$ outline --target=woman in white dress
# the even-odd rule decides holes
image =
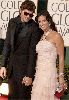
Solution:
[[[54,95],[55,91],[57,87],[57,76],[58,78],[58,79],[60,86],[66,88],[65,86],[64,75],[64,42],[60,34],[58,33],[54,23],[48,11],[42,11],[36,18],[40,28],[44,31],[44,33],[41,38],[37,45],[36,46],[37,57],[36,66],[36,70],[35,77],[32,88],[31,96],[31,100],[61,100],[57,98]],[[57,75],[56,60],[58,55],[59,59],[59,68],[58,73]]]

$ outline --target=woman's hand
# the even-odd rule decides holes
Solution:
[[[64,79],[64,76],[60,76],[59,79],[59,83],[61,87],[65,90],[67,89],[67,84]]]
[[[32,78],[27,77],[25,76],[22,81],[22,85],[24,82],[25,86],[28,86],[32,84]]]

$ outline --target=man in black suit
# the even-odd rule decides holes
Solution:
[[[7,30],[6,38],[5,40],[3,52],[3,56],[2,65],[0,71],[0,75],[2,78],[6,77],[6,74],[8,74],[8,79],[10,92],[9,93],[8,99],[11,100],[29,100],[30,98],[32,82],[34,78],[35,69],[36,55],[36,45],[40,38],[41,37],[39,28],[38,27],[38,26],[32,18],[33,16],[34,11],[35,13],[35,7],[36,9],[34,2],[29,0],[25,0],[21,5],[20,7],[19,14],[17,17],[10,19]]]

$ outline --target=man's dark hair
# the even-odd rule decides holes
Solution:
[[[21,10],[28,9],[29,11],[33,11],[34,14],[36,7],[34,2],[29,0],[25,0],[24,3],[23,1],[20,7]]]

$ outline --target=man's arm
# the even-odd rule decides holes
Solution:
[[[2,59],[0,69],[0,76],[3,78],[7,77],[6,76],[6,74],[7,70],[6,70],[9,54],[10,56],[10,22],[9,22],[7,30],[6,37],[4,44],[2,55]]]
[[[41,32],[38,26],[36,28],[36,25],[33,29],[33,30],[30,43],[29,50],[29,58],[28,62],[27,73],[25,77],[23,79],[22,83],[25,83],[26,87],[27,86],[31,85],[34,78],[35,73],[36,61],[36,45],[40,39],[42,32],[42,30]]]

